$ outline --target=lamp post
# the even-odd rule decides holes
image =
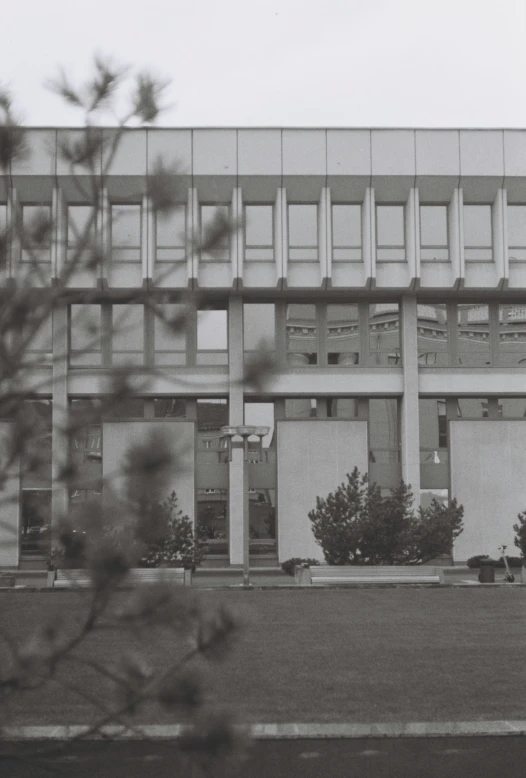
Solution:
[[[257,461],[260,461],[260,453],[262,449],[262,440],[269,432],[270,428],[266,426],[239,425],[237,426],[225,426],[221,428],[221,432],[228,442],[228,461],[232,462],[232,449],[235,447],[243,447],[244,458],[243,459],[243,587],[250,587],[249,552],[249,455],[248,440],[250,436],[256,435],[259,439],[259,445]],[[242,443],[233,442],[235,437],[242,437]]]

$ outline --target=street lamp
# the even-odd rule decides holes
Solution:
[[[243,448],[244,455],[243,468],[243,586],[250,586],[249,555],[249,470],[248,466],[249,460],[248,438],[254,435],[259,438],[258,454],[257,461],[261,461],[262,440],[269,432],[270,428],[265,426],[239,425],[237,426],[222,426],[221,431],[228,443],[228,461],[232,462],[232,449],[238,446]],[[242,443],[237,443],[233,441],[234,437],[242,437]]]

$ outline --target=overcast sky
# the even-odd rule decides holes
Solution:
[[[159,123],[168,126],[439,126],[526,127],[526,0],[140,0],[14,0],[3,3],[0,80],[11,89],[26,125],[75,125],[81,123],[79,115],[45,90],[43,83],[61,64],[74,79],[86,77],[94,51],[111,54],[117,61],[148,69],[171,80],[169,98],[174,104]]]

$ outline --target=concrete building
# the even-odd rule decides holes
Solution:
[[[182,510],[205,525],[220,564],[242,564],[243,471],[249,469],[251,554],[263,554],[269,563],[295,556],[323,558],[313,539],[307,514],[318,496],[333,491],[355,464],[386,490],[402,477],[411,484],[417,501],[455,496],[465,507],[465,529],[454,547],[455,562],[477,553],[495,554],[501,542],[513,549],[512,525],[526,504],[523,482],[526,465],[526,130],[305,129],[150,129],[126,131],[111,168],[102,177],[104,217],[98,231],[109,258],[99,270],[78,272],[68,280],[69,304],[55,308],[48,329],[33,347],[31,379],[38,389],[28,407],[49,456],[48,466],[15,482],[21,500],[4,508],[2,517],[21,540],[0,553],[0,564],[11,566],[42,550],[54,516],[90,497],[101,498],[102,476],[114,471],[128,443],[156,426],[169,432],[186,457],[187,469],[174,480]],[[8,224],[15,211],[28,220],[36,207],[49,209],[56,227],[47,248],[39,256],[41,284],[52,284],[74,248],[74,228],[86,219],[86,204],[56,149],[74,129],[30,129],[28,158],[14,165],[0,195],[0,215]],[[147,177],[159,155],[181,168],[181,207],[172,219],[156,222],[148,206]],[[51,422],[88,405],[93,421],[73,441],[80,474],[77,488],[69,495],[51,481],[64,456],[64,442]],[[176,293],[190,288],[203,294],[186,334],[175,336],[132,297],[139,289],[174,313]],[[245,462],[237,447],[230,463],[219,428],[224,424],[268,424],[262,463]],[[218,211],[246,220],[245,227],[211,255],[189,255],[187,238],[202,231]],[[156,367],[140,397],[108,417],[99,409],[112,373],[132,364],[139,382]],[[278,371],[261,391],[239,385],[243,370],[261,344],[277,358]],[[25,272],[24,246],[13,245],[3,284]],[[93,290],[90,304],[75,302],[74,291]],[[112,323],[127,322],[112,335]],[[15,206],[7,208],[9,186]]]

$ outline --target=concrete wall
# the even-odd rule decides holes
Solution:
[[[0,492],[0,567],[14,567],[18,566],[19,548],[20,506],[19,497],[20,489],[19,466],[14,466],[8,471],[6,481],[3,488]],[[10,432],[10,424],[6,422],[0,422],[0,469],[3,473],[6,460],[6,446]]]
[[[316,496],[325,497],[340,485],[356,464],[361,473],[367,472],[367,423],[363,421],[282,421],[277,423],[278,476],[277,500],[278,516],[278,554],[280,563],[292,557],[316,558],[323,562],[323,550],[315,542],[308,514],[316,505]]]
[[[526,508],[526,497],[524,491],[524,463],[526,459],[526,423],[519,421],[485,421],[457,421],[450,424],[451,493],[464,507],[464,530],[455,543],[454,550],[454,561],[463,561],[476,554],[483,553],[493,556],[498,556],[498,546],[507,544],[507,552],[512,555],[519,555],[519,550],[514,545],[514,533],[512,528],[518,513]]]
[[[195,438],[193,422],[169,422],[165,419],[159,421],[144,421],[106,422],[103,426],[103,478],[111,477],[111,482],[117,493],[122,492],[124,479],[118,472],[122,465],[129,447],[135,444],[146,441],[151,432],[160,433],[165,437],[177,455],[178,466],[167,489],[167,497],[174,489],[178,497],[178,507],[194,521],[195,508],[194,499],[194,460]]]

